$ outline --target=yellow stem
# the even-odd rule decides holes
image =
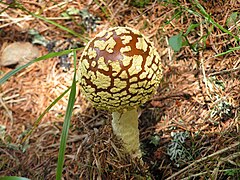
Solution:
[[[126,152],[130,154],[131,156],[135,158],[136,157],[141,158],[142,156],[142,154],[140,148],[139,138],[138,119],[138,114],[137,109],[134,109],[129,111],[118,113],[120,112],[113,112],[112,115],[112,122],[113,132],[117,137],[123,141],[123,147],[125,148]]]

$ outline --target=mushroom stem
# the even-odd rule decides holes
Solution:
[[[142,155],[140,148],[139,136],[138,121],[138,114],[137,109],[133,109],[125,112],[113,112],[112,115],[112,123],[113,131],[116,136],[123,141],[123,147],[125,148],[126,152],[131,154],[134,159],[135,157],[140,158],[143,156]]]

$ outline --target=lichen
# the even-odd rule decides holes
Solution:
[[[171,157],[170,158],[178,168],[180,166],[184,163],[183,162],[189,161],[191,158],[190,152],[188,148],[187,149],[185,144],[186,140],[189,136],[188,132],[172,132],[171,134],[172,138],[173,138],[171,142],[168,146],[167,150],[167,154]]]

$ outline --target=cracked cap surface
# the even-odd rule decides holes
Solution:
[[[83,52],[79,62],[77,73],[81,88],[81,90],[93,104],[97,108],[112,111],[110,112],[121,111],[134,108],[146,102],[151,96],[155,92],[156,88],[159,84],[162,77],[162,69],[159,55],[156,49],[151,42],[138,31],[127,27],[115,27],[103,31],[98,34],[88,43]]]

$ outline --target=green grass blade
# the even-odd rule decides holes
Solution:
[[[89,40],[83,36],[76,32],[72,30],[57,23],[51,20],[37,14],[33,13],[24,7],[21,3],[17,2],[15,2],[15,7],[20,9],[26,12],[34,17],[44,21],[57,27],[69,33],[74,35],[74,36],[78,37],[84,41],[82,42],[88,42]]]
[[[216,27],[218,28],[225,33],[226,33],[233,37],[238,41],[240,41],[240,38],[237,36],[236,36],[231,32],[223,27],[212,19],[210,15],[205,11],[204,7],[200,4],[198,0],[194,0],[195,3],[201,14],[211,23]]]
[[[235,47],[231,48],[230,49],[226,51],[215,55],[215,57],[217,57],[225,55],[230,53],[234,51],[240,50],[240,46]]]
[[[3,2],[0,0],[0,3],[6,5],[7,5],[7,7],[1,10],[0,9],[0,14],[1,14],[7,10],[11,8],[14,8],[14,4],[8,4],[5,2]]]
[[[64,162],[64,156],[66,147],[67,139],[70,123],[71,118],[74,104],[75,100],[76,90],[76,51],[74,51],[74,75],[72,84],[71,89],[70,95],[69,97],[68,104],[64,121],[61,137],[60,147],[58,156],[57,169],[56,176],[56,180],[61,180],[62,178],[62,173]]]
[[[28,180],[30,179],[22,177],[12,176],[6,176],[4,177],[0,177],[0,180]]]
[[[71,50],[66,50],[58,52],[52,52],[40,57],[33,60],[24,65],[21,66],[11,71],[4,76],[0,79],[0,85],[1,85],[5,82],[11,77],[23,69],[27,67],[36,62],[48,59],[48,58],[52,58],[58,56],[65,55],[63,54],[68,54],[74,50],[69,49]],[[82,48],[77,48],[80,49]]]
[[[80,38],[83,42],[87,43],[89,40],[88,38],[87,40],[87,38],[72,30],[53,21],[46,18],[42,16],[32,13],[30,13],[31,15],[46,22],[55,26],[75,36]]]
[[[64,95],[69,91],[71,87],[70,87],[66,90],[53,101],[44,111],[37,119],[34,123],[33,127],[32,127],[23,139],[21,143],[24,143],[26,140],[38,126],[40,123],[42,119],[50,110],[61,98],[63,98]]]

